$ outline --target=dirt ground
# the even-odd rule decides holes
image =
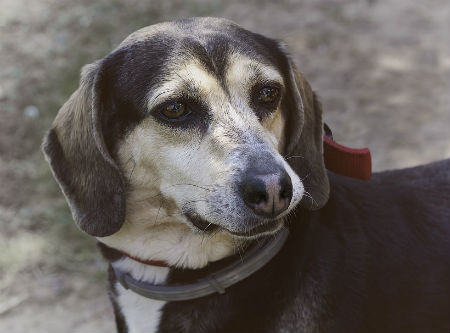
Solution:
[[[40,141],[59,108],[77,86],[80,66],[103,56],[130,33],[140,27],[174,18],[205,15],[226,17],[250,29],[272,37],[284,40],[301,70],[321,97],[326,119],[339,142],[355,147],[368,146],[372,149],[374,170],[411,166],[450,156],[450,3],[446,0],[357,0],[218,1],[196,0],[159,1],[113,0],[90,1],[48,0],[0,0],[0,332],[110,332],[114,330],[111,308],[105,290],[105,264],[98,254],[94,242],[76,229],[66,205],[39,150]]]

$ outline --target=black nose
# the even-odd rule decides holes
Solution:
[[[247,206],[253,210],[255,214],[265,217],[276,217],[288,208],[289,205],[292,198],[292,183],[290,178],[286,171],[284,171],[272,174],[258,174],[257,171],[249,171],[242,180],[240,185],[240,189],[243,200]]]

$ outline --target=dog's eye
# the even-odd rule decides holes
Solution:
[[[176,119],[181,117],[186,114],[187,107],[184,103],[176,102],[172,102],[164,107],[160,112],[167,118],[170,119]]]
[[[279,93],[279,89],[274,87],[263,87],[258,93],[258,100],[260,103],[269,104],[274,102],[277,100]]]

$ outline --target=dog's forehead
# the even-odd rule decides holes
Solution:
[[[156,24],[139,30],[127,37],[116,50],[128,50],[134,59],[145,58],[150,61],[155,58],[166,59],[166,65],[179,63],[185,60],[195,59],[201,62],[204,67],[222,77],[229,57],[237,54],[247,56],[255,61],[276,67],[280,66],[279,57],[280,52],[275,41],[258,34],[249,31],[228,20],[217,18],[192,18]]]
[[[248,31],[228,20],[213,18],[194,18],[157,24],[139,30],[132,34],[110,55],[106,61],[114,74],[113,82],[115,94],[146,114],[151,104],[152,95],[155,103],[163,100],[182,85],[187,93],[192,85],[196,87],[191,91],[200,90],[199,86],[207,87],[200,92],[207,94],[212,90],[216,92],[227,90],[227,86],[243,89],[244,85],[261,78],[283,82],[277,78],[285,75],[284,55],[276,41]],[[158,94],[159,100],[154,99]]]
[[[119,45],[117,49],[129,47],[137,43],[146,42],[154,38],[163,35],[167,37],[171,36],[174,40],[186,37],[191,37],[201,41],[212,37],[216,40],[222,41],[221,37],[228,37],[229,41],[234,40],[239,43],[245,41],[244,46],[251,46],[253,38],[270,40],[262,36],[254,33],[245,29],[233,22],[222,18],[204,17],[194,18],[182,19],[174,21],[159,23],[142,28],[131,34]]]
[[[175,93],[200,97],[206,100],[215,100],[220,103],[224,101],[222,98],[238,93],[239,94],[250,89],[257,82],[277,82],[282,85],[284,81],[279,71],[273,66],[266,64],[262,64],[258,61],[238,52],[230,52],[226,58],[219,65],[207,64],[203,61],[195,56],[190,55],[183,58],[178,57],[171,63],[167,67],[166,72],[161,83],[150,90],[147,97],[148,107],[150,109]],[[219,70],[212,70],[218,66],[223,67]]]

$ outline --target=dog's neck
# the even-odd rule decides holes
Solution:
[[[111,263],[114,263],[114,266],[124,272],[130,274],[134,279],[152,284],[162,285],[166,283],[170,271],[177,276],[181,274],[186,281],[184,282],[192,282],[213,271],[215,271],[230,264],[236,257],[241,258],[244,253],[245,249],[240,250],[238,254],[232,254],[220,260],[214,261],[203,267],[195,269],[183,268],[168,265],[165,267],[158,262],[154,265],[152,261],[146,262],[142,260],[130,257],[121,251],[110,247],[100,242],[99,241],[98,245],[104,258]]]
[[[145,264],[128,257],[124,256],[114,264],[122,270],[127,272],[137,280],[143,281],[154,284],[164,284],[170,269],[169,267],[165,267]]]
[[[124,288],[117,279],[111,280],[110,278],[111,287],[114,291],[113,296],[120,307],[121,314],[123,315],[127,326],[130,332],[153,332],[157,331],[166,302],[147,298],[140,295],[131,290]],[[134,279],[156,285],[164,285],[170,282],[169,272],[172,275],[182,274],[187,281],[191,281],[199,275],[203,275],[210,269],[216,269],[218,265],[227,265],[228,258],[223,261],[213,263],[201,269],[193,270],[184,270],[145,264],[123,255],[123,253],[99,243],[99,246],[104,257],[122,271],[129,273]]]
[[[117,280],[110,280],[112,290],[114,290],[113,296],[118,305],[120,303],[120,312],[125,320],[125,324],[130,332],[156,332],[161,319],[163,308],[166,302],[153,300],[145,298],[137,294],[130,290],[125,289]],[[162,285],[166,283],[169,274],[170,268],[166,267],[154,266],[144,264],[122,255],[117,251],[103,246],[99,243],[102,252],[106,259],[113,260],[120,269],[129,273],[133,277],[142,281],[154,284]],[[114,256],[119,258],[114,261]]]
[[[108,237],[98,238],[99,241],[109,247],[126,253],[133,257],[139,258],[143,260],[156,260],[166,262],[169,266],[178,268],[197,269],[205,267],[208,263],[222,259],[235,253],[242,244],[224,232],[217,232],[210,234],[197,233],[193,231],[187,226],[180,223],[166,223],[150,227],[145,227],[145,224],[134,223],[129,225],[125,224],[120,231]]]

